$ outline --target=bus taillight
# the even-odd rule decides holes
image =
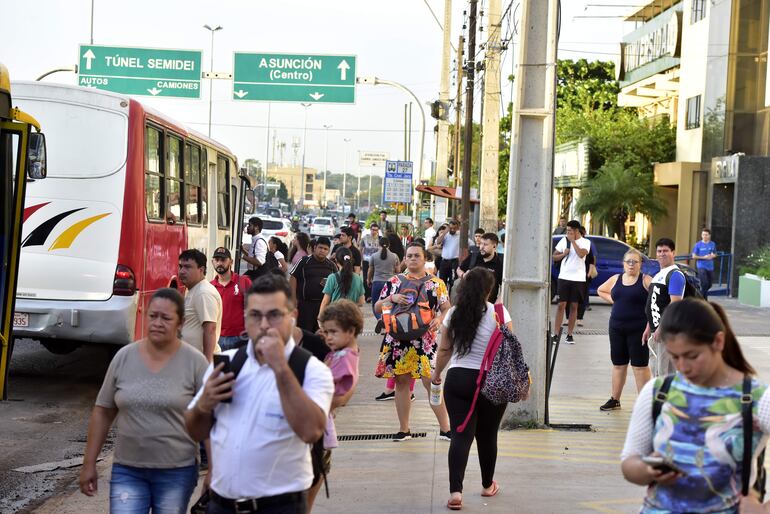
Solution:
[[[122,265],[118,265],[115,273],[113,289],[113,294],[120,296],[133,296],[136,291],[136,285],[134,273],[129,267]]]

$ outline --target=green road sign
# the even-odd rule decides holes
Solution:
[[[293,54],[261,54],[235,52],[234,57],[233,100],[302,102],[317,103],[355,103],[356,56]]]
[[[79,49],[79,85],[132,95],[143,95],[165,97],[200,98],[201,51],[81,45]]]

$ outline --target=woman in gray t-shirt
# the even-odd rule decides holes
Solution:
[[[367,285],[371,286],[372,296],[372,308],[375,315],[379,321],[383,315],[374,311],[374,306],[384,286],[400,269],[400,261],[398,256],[389,250],[390,244],[389,239],[385,237],[380,237],[379,242],[380,252],[371,255],[367,277]]]
[[[89,496],[96,495],[98,478],[96,462],[112,423],[117,419],[117,434],[110,485],[110,512],[156,512],[176,509],[185,512],[198,478],[198,446],[185,431],[183,412],[202,384],[202,379],[208,364],[202,353],[180,340],[178,336],[184,317],[184,299],[175,289],[161,289],[154,294],[147,308],[146,321],[148,328],[147,337],[124,347],[117,353],[110,364],[90,418],[84,461],[79,481],[81,492]]]

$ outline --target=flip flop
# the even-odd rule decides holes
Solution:
[[[461,510],[463,506],[462,501],[462,499],[456,500],[458,499],[453,499],[449,498],[451,499],[447,502],[447,508],[451,510]]]
[[[487,493],[482,490],[481,496],[484,497],[492,497],[496,495],[499,491],[499,487],[496,481],[493,480],[493,485],[492,483],[493,488],[491,493]]]

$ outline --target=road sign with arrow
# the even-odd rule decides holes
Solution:
[[[315,103],[355,103],[356,56],[297,54],[276,54],[235,52],[234,59],[233,100],[300,102]]]
[[[201,58],[201,51],[82,45],[79,48],[79,85],[132,95],[185,98],[200,98]]]

